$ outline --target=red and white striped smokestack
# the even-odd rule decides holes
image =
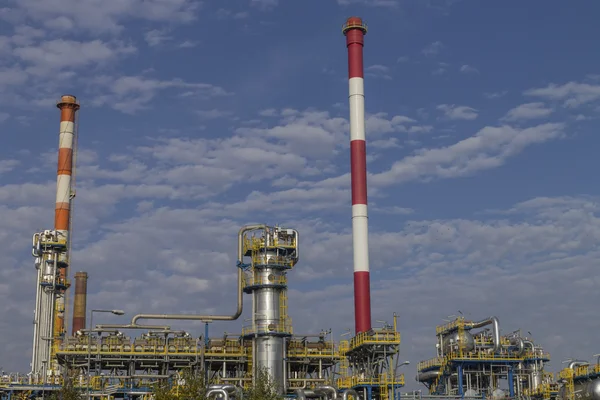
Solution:
[[[371,326],[370,284],[369,265],[368,236],[367,189],[365,124],[363,56],[364,36],[367,31],[367,27],[359,17],[349,17],[343,27],[343,32],[346,37],[346,43],[348,51],[349,89],[350,131],[351,169],[352,206],[353,248],[354,270],[355,329],[356,333],[369,331]]]
[[[54,228],[57,232],[59,240],[68,240],[70,221],[70,207],[72,191],[71,184],[73,169],[73,155],[75,139],[75,128],[76,112],[80,107],[75,96],[69,95],[63,95],[57,105],[61,112],[60,121],[58,162],[57,175],[57,184],[55,214],[55,224]],[[65,330],[64,312],[65,308],[64,301],[64,296],[57,296],[57,311],[55,319],[55,334],[62,334]],[[68,270],[67,252],[61,253],[59,261],[63,267],[60,270],[59,283],[66,286],[66,281]]]

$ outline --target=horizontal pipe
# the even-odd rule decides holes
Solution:
[[[137,329],[160,330],[164,330],[168,331],[171,327],[170,326],[150,325],[137,325],[126,324],[122,325],[116,324],[107,324],[103,325],[95,325],[99,329]]]
[[[428,371],[426,372],[418,373],[415,378],[417,382],[418,381],[421,382],[431,380],[436,378],[440,375],[440,371]]]
[[[138,314],[133,317],[131,321],[131,325],[135,326],[140,319],[155,319],[182,320],[198,320],[207,322],[212,321],[230,321],[238,319],[243,310],[243,271],[241,267],[243,256],[243,237],[246,232],[266,228],[266,224],[258,224],[254,225],[248,225],[241,228],[238,234],[238,274],[237,278],[238,282],[237,295],[237,307],[236,312],[232,315],[205,315],[183,314]]]

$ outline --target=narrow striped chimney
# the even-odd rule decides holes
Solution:
[[[367,31],[367,27],[360,17],[349,17],[343,27],[343,32],[346,37],[346,43],[348,52],[349,91],[351,172],[352,214],[354,276],[355,326],[355,333],[370,331],[371,325],[370,282],[368,236],[367,189],[366,149],[365,122],[363,50],[364,44],[364,36]]]
[[[87,290],[87,284],[88,276],[87,272],[80,271],[75,274],[75,293],[73,305],[72,330],[72,335],[75,335],[78,330],[85,329],[86,325]]]

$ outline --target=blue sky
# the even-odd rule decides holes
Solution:
[[[73,270],[89,271],[89,307],[123,308],[129,316],[139,312],[226,312],[234,308],[235,236],[240,225],[256,222],[279,223],[301,231],[301,261],[290,275],[290,311],[298,333],[333,327],[337,335],[353,325],[346,47],[340,26],[350,14],[363,17],[369,26],[365,47],[365,82],[369,175],[370,248],[374,320],[388,319],[399,312],[403,358],[412,361],[406,369],[412,389],[415,362],[434,356],[434,326],[459,309],[474,319],[497,315],[506,333],[522,327],[553,354],[552,371],[567,357],[590,359],[596,352],[594,332],[599,328],[590,305],[598,301],[596,270],[600,232],[598,192],[594,185],[600,93],[600,60],[596,52],[598,4],[592,2],[428,0],[242,0],[204,1],[184,0],[80,1],[75,8],[66,0],[11,0],[0,11],[0,127],[5,145],[0,148],[0,233],[6,248],[1,254],[0,313],[0,365],[8,370],[28,370],[35,275],[29,248],[32,233],[52,226],[59,114],[54,101],[67,92],[81,100],[74,231]],[[244,321],[214,326],[214,332],[239,330]],[[177,324],[199,334],[202,328],[195,324]]]

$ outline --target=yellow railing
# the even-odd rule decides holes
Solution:
[[[274,284],[281,285],[287,285],[287,278],[284,274],[270,279],[262,275],[256,276],[243,274],[243,283],[244,287],[248,286],[265,285],[270,285]]]
[[[267,255],[261,254],[256,252],[252,257],[252,261],[253,265],[269,265],[269,264],[288,267],[293,267],[295,264],[295,260],[288,257]]]
[[[557,383],[551,383],[543,382],[534,390],[525,389],[523,393],[527,396],[541,396],[543,399],[548,400],[556,393],[558,392],[560,385]]]
[[[338,378],[337,382],[338,388],[350,388],[362,385],[380,386],[401,385],[403,386],[405,384],[404,375],[402,374],[394,376],[394,375],[387,373],[380,375],[376,377],[369,377],[353,376]]]
[[[98,355],[114,355],[118,354],[123,355],[169,355],[192,356],[199,356],[203,354],[203,349],[200,345],[181,347],[176,346],[154,345],[137,345],[128,343],[120,345],[106,345],[96,346],[88,351],[87,347],[78,345],[79,348],[68,348],[64,345],[56,346],[54,352],[59,354]],[[235,346],[227,344],[222,346],[209,347],[204,353],[206,357],[224,355],[233,356],[237,355],[241,356],[246,353],[246,349],[239,344],[239,342],[235,341]]]
[[[536,358],[550,358],[550,353],[537,354],[529,352],[522,355],[502,353],[500,354],[491,354],[481,351],[473,351],[465,353],[461,355],[456,351],[451,351],[446,354],[446,357],[451,360],[452,359],[466,359],[489,360],[524,360]],[[423,362],[428,362],[432,360],[428,360]]]
[[[436,335],[438,335],[454,329],[456,329],[460,326],[464,326],[465,321],[463,317],[459,317],[453,321],[450,322],[443,325],[440,325],[436,327]]]
[[[245,238],[243,248],[245,254],[248,251],[258,252],[260,250],[268,248],[270,249],[275,248],[296,248],[296,241],[292,239],[288,241],[280,241],[278,237],[275,236],[272,245],[267,246],[263,238],[251,237],[253,238]]]
[[[273,323],[264,325],[253,325],[247,326],[242,328],[242,336],[253,334],[270,333],[280,332],[279,333],[293,334],[293,328],[291,324],[291,320],[289,318],[285,320],[281,320],[277,323]]]
[[[417,370],[420,371],[436,366],[440,366],[442,365],[444,361],[444,357],[438,357],[423,361],[422,361],[417,364]]]
[[[349,351],[350,347],[349,342],[348,340],[341,340],[339,344],[339,352],[341,356],[345,356],[345,354]]]
[[[302,347],[296,348],[288,348],[287,353],[288,357],[325,358],[341,358],[340,353],[330,346],[321,349],[317,348]]]
[[[373,334],[369,334],[366,332],[361,332],[350,340],[350,344],[349,345],[350,349],[354,349],[364,344],[393,344],[400,345],[400,333],[393,331],[378,331]]]

